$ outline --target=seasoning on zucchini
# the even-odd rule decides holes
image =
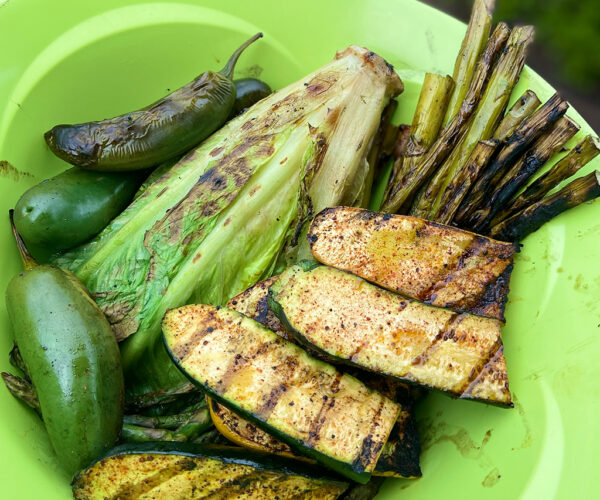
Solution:
[[[418,434],[414,417],[411,411],[403,409],[400,413],[396,422],[384,446],[373,473],[374,476],[381,476],[402,478],[421,477],[421,472],[419,464],[420,446]],[[220,433],[234,444],[244,447],[273,454],[307,460],[303,456],[296,453],[286,444],[212,399],[207,398],[212,422]]]
[[[147,173],[117,173],[84,171],[78,168],[71,168],[27,190],[18,201],[15,207],[14,218],[16,228],[26,242],[54,250],[65,250],[85,242],[97,234],[128,205]]]
[[[196,498],[242,498],[267,500],[301,498],[334,500],[346,490],[349,484],[324,474],[315,468],[301,462],[226,446],[168,442],[147,442],[121,445],[111,450],[77,475],[72,482],[74,498],[78,500],[105,500],[153,498],[187,499]]]
[[[337,207],[324,210],[315,217],[310,227],[308,236],[313,255],[320,262],[354,274],[383,287],[401,294],[436,306],[504,320],[503,314],[507,296],[515,246],[459,229],[411,217],[377,213],[350,207]]]
[[[498,405],[512,406],[498,320],[449,311],[410,300],[368,283],[356,276],[325,266],[318,266],[305,271],[298,265],[285,271],[269,291],[269,304],[289,331],[293,333],[300,342],[304,342],[341,362],[384,375],[448,392],[460,398],[477,400]]]
[[[76,166],[93,170],[116,171],[142,169],[157,165],[173,157],[184,153],[207,137],[225,123],[235,103],[235,86],[232,80],[235,65],[240,55],[251,43],[262,37],[262,33],[257,33],[237,49],[220,72],[206,71],[184,86],[147,107],[109,119],[73,125],[57,125],[44,134],[47,144],[58,157]]]
[[[109,323],[79,280],[69,272],[53,265],[37,265],[30,255],[13,225],[13,230],[25,270],[10,281],[6,293],[6,306],[20,354],[39,400],[40,411],[51,442],[59,462],[67,472],[73,473],[85,466],[98,455],[115,444],[121,428],[123,401],[123,378],[118,347]]]
[[[356,373],[350,373],[368,386],[402,405],[402,409],[378,460],[373,474],[394,477],[416,477],[421,476],[419,463],[420,445],[409,389],[406,385],[377,375],[355,370]],[[207,398],[212,420],[216,428],[228,439],[238,445],[286,456],[297,456],[290,447],[217,402]],[[295,342],[294,338],[284,328],[280,321],[268,307],[268,288],[279,278],[275,276],[258,283],[230,300],[227,306],[253,319],[285,339]],[[325,357],[314,350],[306,352],[320,359]]]
[[[173,360],[180,370],[212,398],[238,413],[292,447],[295,451],[314,459],[349,478],[362,483],[368,481],[383,447],[397,418],[400,406],[377,392],[371,390],[355,378],[337,371],[334,367],[311,357],[299,347],[283,339],[256,322],[235,311],[206,305],[190,305],[167,311],[163,323],[163,331],[166,346]]]

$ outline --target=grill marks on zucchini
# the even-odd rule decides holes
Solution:
[[[371,371],[451,393],[461,398],[476,399],[491,403],[512,406],[498,320],[445,310],[413,301],[379,288],[353,275],[329,267],[321,266],[307,271],[295,267],[288,269],[270,289],[271,306],[286,326],[299,340],[339,360]]]
[[[377,476],[402,477],[420,477],[421,473],[419,464],[420,450],[420,442],[412,407],[412,403],[407,386],[392,379],[356,370],[360,373],[351,373],[372,389],[401,404],[403,408],[384,446],[373,473]],[[297,456],[290,447],[218,403],[207,397],[209,407],[214,425],[225,437],[236,444],[284,456]],[[279,277],[275,276],[258,283],[231,299],[227,306],[253,319],[280,336],[294,342],[296,341],[284,328],[280,321],[268,307],[268,289]],[[326,357],[313,350],[308,353],[320,359]]]
[[[323,210],[314,219],[307,235],[314,257],[325,264],[354,274],[388,289],[433,305],[495,318],[502,320],[515,248],[513,244],[500,242],[459,229],[412,217],[377,213],[362,209],[347,207],[337,207]]]
[[[203,305],[190,305],[168,311],[162,324],[167,346],[174,361],[188,377],[215,399],[288,444],[294,449],[359,482],[367,481],[400,410],[399,405],[370,389],[353,377],[340,373],[333,367],[311,357],[297,346],[283,339],[254,321],[234,311]]]
[[[293,498],[336,499],[347,487],[346,483],[324,476],[317,470],[299,462],[280,458],[276,461],[267,455],[231,447],[194,445],[189,443],[149,443],[119,446],[75,477],[73,484],[73,495],[77,500],[108,499],[121,500],[146,498],[161,499],[216,498],[289,499]]]

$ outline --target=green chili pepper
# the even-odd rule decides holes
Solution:
[[[272,93],[270,86],[266,83],[260,80],[253,78],[242,78],[234,81],[236,92],[236,98],[232,112],[232,116],[236,116],[250,107],[260,100],[266,97]]]
[[[224,124],[233,108],[236,96],[235,86],[232,80],[235,65],[242,51],[263,35],[259,32],[237,49],[220,72],[206,71],[191,82],[158,101],[142,109],[109,119],[73,125],[57,125],[43,135],[51,150],[60,158],[74,165],[90,170],[109,171],[137,170],[153,166],[184,153],[207,137]]]
[[[84,467],[116,442],[121,429],[124,386],[118,346],[110,325],[81,282],[70,272],[52,265],[38,265],[29,254],[13,223],[11,211],[11,223],[25,270],[11,279],[6,292],[6,308],[14,330],[15,340],[22,360],[16,361],[30,377],[31,384],[15,377],[3,376],[13,394],[32,406],[38,405],[51,442],[59,462],[67,472],[72,473]]]

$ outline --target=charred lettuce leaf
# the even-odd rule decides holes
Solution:
[[[353,46],[338,53],[333,61],[295,83],[271,95],[228,123],[151,184],[129,207],[92,241],[58,258],[57,263],[71,270],[82,280],[109,320],[121,345],[129,396],[177,386],[184,381],[168,358],[160,341],[160,323],[167,309],[193,302],[223,305],[231,297],[263,278],[270,276],[284,251],[288,261],[293,260],[302,224],[315,211],[328,206],[353,202],[357,197],[369,147],[377,130],[382,111],[389,99],[402,91],[402,83],[391,67],[380,57],[364,48]]]

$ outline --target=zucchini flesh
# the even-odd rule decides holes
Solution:
[[[385,476],[403,478],[422,476],[419,464],[420,450],[420,442],[408,387],[390,379],[356,370],[352,375],[363,381],[366,385],[402,405],[402,409],[372,473],[376,476]],[[289,457],[297,457],[292,448],[213,400],[207,398],[211,417],[216,428],[225,437],[237,445]],[[280,336],[294,342],[294,337],[287,332],[278,318],[268,307],[268,289],[279,278],[276,276],[259,282],[231,299],[227,306],[253,319]],[[323,355],[315,351],[308,353],[322,359]]]
[[[73,495],[76,500],[174,499],[207,498],[245,498],[270,500],[274,498],[286,499],[290,498],[335,499],[348,487],[346,483],[325,476],[317,470],[299,462],[280,458],[276,461],[267,455],[231,447],[185,443],[146,442],[119,446],[78,474],[73,481]]]
[[[355,378],[337,371],[334,367],[311,357],[299,347],[283,339],[253,320],[235,311],[207,305],[188,305],[167,312],[163,321],[163,333],[168,352],[181,371],[211,397],[286,443],[295,450],[358,482],[367,482],[400,411],[400,406],[384,396],[368,388]]]
[[[300,342],[304,342],[341,362],[405,381],[448,392],[460,398],[473,399],[495,404],[512,406],[500,331],[501,324],[498,320],[445,310],[410,300],[371,284],[358,277],[330,267],[320,266],[304,272],[298,265],[283,272],[277,282],[270,287],[269,296],[270,305],[286,327]]]
[[[379,213],[353,207],[336,207],[323,210],[314,219],[307,234],[314,257],[321,263],[352,273],[387,289],[432,305],[503,320],[515,246],[511,243],[501,242],[460,229],[412,217]]]

